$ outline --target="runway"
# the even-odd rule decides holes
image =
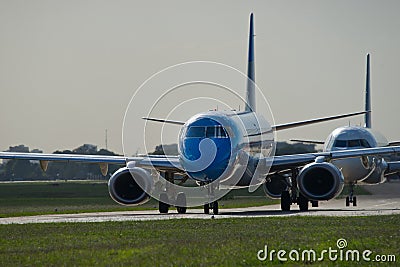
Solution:
[[[288,212],[282,212],[279,205],[272,205],[257,207],[240,208],[230,209],[220,209],[220,214],[216,216],[203,214],[202,209],[188,209],[187,214],[178,214],[175,209],[171,209],[169,214],[159,214],[157,210],[135,211],[111,212],[86,213],[74,214],[62,214],[31,216],[4,218],[0,218],[0,224],[17,224],[40,223],[82,222],[132,221],[166,220],[173,219],[211,219],[234,218],[271,217],[296,216],[360,216],[383,215],[400,214],[400,182],[393,182],[375,186],[368,186],[367,189],[374,195],[363,195],[357,196],[358,207],[345,207],[345,199],[336,199],[324,202],[320,202],[319,207],[310,207],[309,211],[305,212],[300,212],[297,205],[292,205],[292,210]]]

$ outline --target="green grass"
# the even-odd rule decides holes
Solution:
[[[140,206],[132,207],[122,206],[114,202],[109,195],[106,182],[69,182],[60,181],[56,182],[11,183],[0,183],[0,217],[9,217],[44,214],[65,213],[78,213],[87,212],[110,211],[139,210],[154,209],[158,208],[158,201],[152,200]],[[246,189],[233,190],[220,201],[221,208],[229,208],[253,206],[258,206],[279,203],[279,201],[269,199],[265,197],[261,187],[250,196]]]
[[[344,237],[348,244],[347,249],[369,250],[373,251],[373,257],[377,254],[393,254],[398,258],[400,254],[399,242],[400,232],[398,225],[400,218],[399,214],[391,216],[347,217],[302,217],[195,220],[185,219],[161,221],[133,222],[83,223],[36,224],[22,225],[0,225],[0,266],[68,266],[72,265],[97,266],[262,266],[281,265],[282,263],[276,260],[272,263],[268,261],[260,262],[255,255],[268,244],[269,249],[299,250],[312,249],[319,253],[325,249],[336,249],[336,240]],[[391,264],[379,264],[371,262],[330,262],[326,256],[324,262],[307,262],[307,265],[318,266],[346,266],[363,265],[387,266]],[[286,265],[295,266],[306,264],[303,262],[286,262]]]

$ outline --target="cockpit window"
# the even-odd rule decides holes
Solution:
[[[205,133],[206,127],[198,126],[190,126],[188,130],[186,136],[186,137],[199,138],[203,138],[205,137]]]
[[[361,146],[360,141],[359,139],[355,140],[348,140],[348,147],[359,147]]]
[[[223,127],[221,126],[208,126],[206,132],[206,137],[209,138],[226,138],[227,136],[225,131]]]
[[[334,144],[334,147],[347,147],[347,141],[345,140],[336,140]]]
[[[363,139],[356,139],[352,140],[336,140],[334,144],[334,147],[340,148],[351,147],[360,147],[369,148],[371,147],[368,142],[367,140]]]
[[[372,148],[371,147],[367,140],[363,139],[360,140],[361,142],[362,147],[368,148]]]
[[[227,138],[227,135],[225,129],[221,126],[209,126],[205,127],[201,126],[190,126],[188,130],[186,136],[188,138],[202,138],[206,137],[209,138]]]
[[[221,138],[226,138],[227,136],[225,129],[221,126],[217,126],[219,127],[216,127],[216,137]]]

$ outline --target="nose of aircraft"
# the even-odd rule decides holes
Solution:
[[[180,139],[180,151],[181,163],[190,177],[200,181],[212,181],[218,179],[223,174],[227,167],[231,156],[231,142],[229,137],[222,125],[216,121],[208,118],[202,118],[191,123],[185,128]]]

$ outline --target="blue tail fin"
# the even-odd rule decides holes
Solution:
[[[253,13],[251,13],[250,16],[250,24],[249,37],[248,58],[248,65],[247,74],[248,78],[247,82],[246,99],[246,111],[251,111],[255,112],[256,107],[255,98],[255,74],[254,53],[254,32],[253,17]]]
[[[371,105],[370,86],[370,54],[367,54],[367,58],[366,77],[366,81],[365,100],[365,111],[369,111],[365,114],[365,125],[363,125],[367,128],[371,128]]]

